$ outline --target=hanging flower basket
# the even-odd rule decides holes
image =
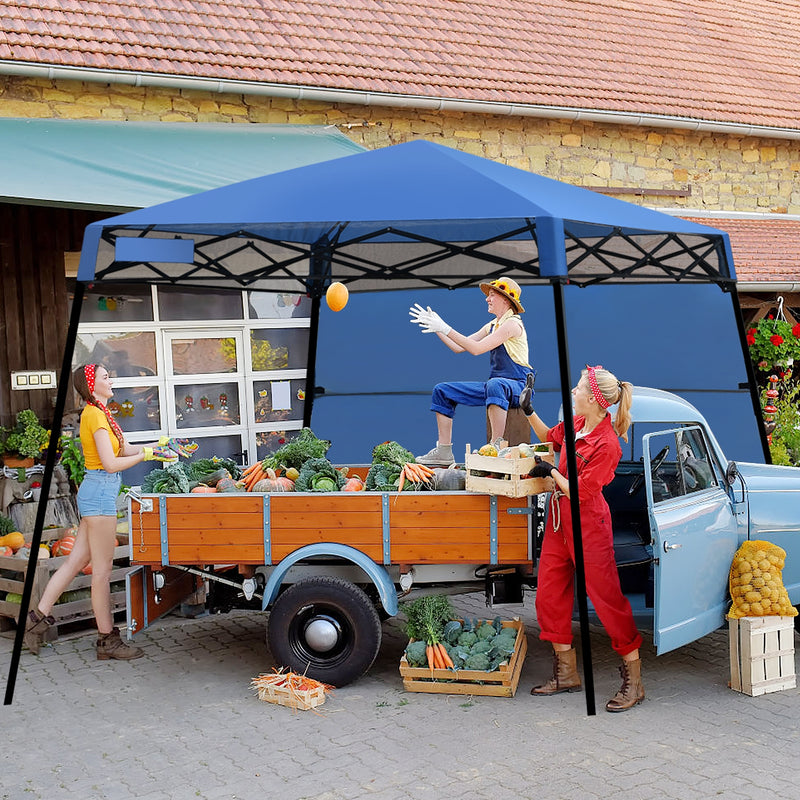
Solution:
[[[784,319],[777,319],[768,317],[759,321],[758,325],[747,330],[747,341],[752,359],[759,369],[766,372],[771,371],[774,367],[791,368],[795,360],[800,360],[800,323],[792,325]]]

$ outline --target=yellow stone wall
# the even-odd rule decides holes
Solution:
[[[576,185],[641,189],[641,196],[628,193],[616,195],[627,201],[655,207],[800,214],[800,141],[630,126],[465,113],[436,112],[375,106],[329,104],[268,97],[93,83],[0,77],[0,117],[68,118],[172,122],[293,123],[337,125],[350,138],[372,149],[421,137]],[[683,191],[683,196],[651,194],[647,190]]]

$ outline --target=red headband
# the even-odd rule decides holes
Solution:
[[[598,404],[601,408],[606,409],[612,405],[603,395],[599,388],[595,373],[597,369],[602,369],[601,364],[594,367],[587,365],[586,368],[587,369],[589,384],[593,395]]]
[[[90,395],[94,393],[95,379],[95,365],[86,365],[84,368],[84,372],[88,387]]]

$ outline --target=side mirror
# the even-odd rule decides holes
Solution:
[[[735,462],[732,461],[728,463],[725,474],[725,479],[728,486],[733,486],[737,479],[738,475],[738,468]]]

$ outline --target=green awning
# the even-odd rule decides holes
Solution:
[[[123,122],[114,121],[0,118],[0,201],[117,211],[142,208],[236,182],[360,152],[364,149],[331,126],[276,124]]]

